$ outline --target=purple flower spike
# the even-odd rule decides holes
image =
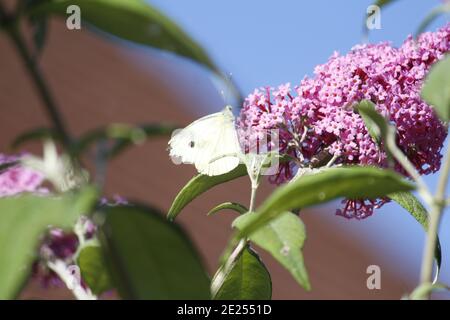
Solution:
[[[312,78],[305,77],[293,91],[288,83],[280,86],[276,89],[268,88],[257,89],[246,98],[238,122],[238,132],[244,143],[252,140],[270,129],[278,129],[280,133],[279,150],[280,154],[287,154],[299,160],[281,164],[277,175],[271,177],[272,182],[281,183],[289,181],[294,175],[299,163],[308,166],[324,153],[335,158],[335,164],[388,166],[385,150],[373,141],[361,117],[353,108],[355,104],[364,99],[370,100],[376,105],[377,111],[390,120],[397,128],[397,144],[422,175],[438,171],[441,163],[441,152],[447,131],[430,106],[421,99],[420,93],[423,82],[430,67],[450,50],[450,23],[437,31],[424,33],[416,41],[410,36],[399,49],[386,43],[355,46],[348,54],[342,56],[337,53],[333,54],[327,63],[316,67]],[[387,200],[355,201],[346,201],[343,209],[339,209],[337,213],[348,218],[364,218],[373,214],[373,209],[381,206]],[[405,171],[396,163],[396,170],[406,176]]]

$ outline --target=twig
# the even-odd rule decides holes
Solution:
[[[19,53],[24,63],[45,106],[47,114],[52,122],[55,129],[61,136],[63,144],[67,147],[70,143],[70,137],[67,131],[63,120],[59,112],[56,104],[41,72],[39,67],[29,53],[25,41],[20,33],[18,21],[13,21],[6,29],[12,41]]]
[[[0,26],[2,26],[4,22],[4,20],[6,17],[6,12],[4,8],[4,6],[2,2],[0,2]]]

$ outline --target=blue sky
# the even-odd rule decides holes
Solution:
[[[345,54],[353,45],[363,42],[362,30],[366,8],[373,2],[360,0],[347,1],[251,0],[188,0],[154,0],[149,1],[178,23],[208,51],[211,56],[224,71],[230,73],[244,94],[248,94],[255,88],[267,85],[274,86],[290,81],[294,86],[306,75],[311,75],[315,65],[324,63],[335,50]],[[348,229],[399,267],[404,275],[417,280],[419,274],[424,236],[423,231],[412,218],[396,205],[390,204],[380,210],[372,217],[363,221],[349,221],[329,215],[325,219],[332,219],[337,227]],[[414,32],[423,18],[441,0],[399,0],[381,11],[381,30],[373,30],[368,38],[370,42],[390,41],[395,45],[400,45],[407,35]],[[445,217],[441,230],[442,243],[444,250],[444,280],[450,281],[450,247],[450,217]],[[445,18],[441,18],[429,28],[434,29],[445,22]],[[426,179],[430,185],[435,186],[436,177],[431,176]]]
[[[340,1],[332,0],[325,1],[273,0],[229,0],[225,1],[215,0],[154,0],[149,1],[172,18],[200,43],[201,43],[223,70],[230,72],[244,93],[248,93],[257,87],[268,85],[274,86],[285,82],[298,83],[306,74],[311,74],[315,65],[325,62],[335,49],[344,53],[356,44],[362,42],[362,26],[367,7],[373,1],[353,0]],[[440,0],[400,0],[382,10],[382,29],[371,32],[369,40],[373,42],[384,41],[392,41],[395,45],[401,44],[408,34],[414,32],[424,16],[434,5],[439,4]]]

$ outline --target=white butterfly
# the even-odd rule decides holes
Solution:
[[[230,106],[227,106],[223,111],[200,118],[185,128],[174,133],[169,143],[170,156],[175,163],[181,163],[194,164],[198,172],[210,176],[220,175],[228,172],[239,166],[241,150],[235,126],[235,120]]]

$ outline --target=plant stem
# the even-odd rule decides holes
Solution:
[[[97,149],[95,153],[94,161],[95,165],[95,181],[100,191],[103,190],[105,183],[107,168],[108,161],[107,160],[107,141],[106,141],[102,139],[97,143],[96,148]]]
[[[0,27],[3,26],[4,21],[3,21],[6,17],[6,13],[2,2],[0,2]]]
[[[448,148],[443,168],[439,179],[436,193],[431,210],[426,242],[422,263],[421,276],[421,286],[432,282],[432,278],[434,258],[434,254],[436,246],[438,231],[442,213],[445,206],[445,195],[450,169],[450,148]],[[429,297],[428,293],[425,297]]]
[[[18,21],[14,21],[9,25],[8,25],[6,30],[19,53],[24,63],[45,106],[47,114],[59,136],[61,137],[62,143],[67,147],[70,143],[70,137],[65,128],[64,122],[59,112],[56,104],[41,72],[39,67],[28,51],[25,41],[19,30]]]
[[[256,193],[258,186],[252,183],[251,190],[250,203],[249,208],[249,212],[253,212],[254,210],[255,201],[256,197]]]
[[[79,300],[97,300],[97,297],[93,294],[89,288],[84,288],[81,284],[80,275],[72,272],[72,270],[67,266],[65,262],[61,260],[57,260],[53,261],[50,261],[47,263],[48,267],[56,273],[65,284],[69,290],[71,290],[74,296]]]
[[[246,163],[247,170],[251,183],[251,194],[250,199],[249,212],[253,212],[254,210],[255,201],[256,197],[256,192],[259,186],[260,176],[262,165],[263,165],[266,158],[266,155],[263,159],[259,158],[256,154],[251,159],[251,161]]]
[[[433,284],[429,283],[425,284],[427,285],[421,285],[416,288],[409,296],[411,300],[422,300],[426,295],[431,293],[434,290],[441,290],[450,291],[450,287],[440,283]]]
[[[211,290],[214,297],[223,281],[242,252],[247,246],[249,240],[246,238],[241,238],[233,237],[227,247],[226,247],[221,259],[221,267],[216,274],[211,285]],[[255,157],[253,157],[251,162],[246,162],[247,170],[251,183],[251,187],[250,204],[248,210],[249,213],[254,211],[254,209],[256,194],[259,184],[259,180],[260,168],[256,168],[257,162]]]

